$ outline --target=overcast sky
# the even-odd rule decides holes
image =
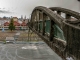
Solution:
[[[79,2],[76,0],[0,0],[0,10],[12,12],[13,13],[1,13],[0,11],[0,16],[15,16],[20,17],[21,15],[25,16],[26,14],[27,19],[29,17],[32,11],[36,6],[40,6],[51,7],[62,7],[74,10],[75,11],[79,12],[80,8],[80,2]]]

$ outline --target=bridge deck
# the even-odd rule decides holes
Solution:
[[[0,44],[0,60],[63,60],[54,52],[43,42],[35,42],[37,43],[30,42],[32,43],[20,44]]]

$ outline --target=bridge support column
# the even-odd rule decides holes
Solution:
[[[36,31],[40,30],[39,29],[39,10],[36,10]]]
[[[69,20],[71,19],[71,15],[67,14],[66,15],[66,19]]]
[[[53,20],[51,20],[50,32],[50,39],[49,37],[50,41],[53,41],[54,34],[54,30],[53,26],[54,24]]]
[[[33,12],[32,17],[32,26],[35,30],[36,26],[36,12]]]
[[[39,22],[41,24],[43,20],[43,12],[42,11],[40,12],[40,22]],[[39,29],[39,32],[42,32],[42,29],[41,28]],[[40,27],[40,26],[39,26]]]
[[[33,29],[35,25],[33,25],[35,20],[35,12],[33,12],[31,17],[31,21],[30,24]]]
[[[61,15],[61,11],[57,11],[57,14]]]
[[[45,35],[45,24],[46,18],[46,14],[43,14],[43,30],[42,35]]]

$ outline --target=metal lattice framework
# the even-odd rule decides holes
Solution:
[[[80,32],[80,13],[67,9],[58,7],[54,7],[48,8],[41,6],[37,6],[39,7],[35,7],[31,15],[31,19],[29,23],[28,24],[29,28],[42,38],[52,49],[64,59],[68,56],[68,55],[72,57],[76,60],[79,60],[80,58],[80,46],[79,48],[80,44],[80,34],[79,36]],[[66,39],[64,40],[54,36],[55,32],[57,33],[57,36],[61,35],[60,32],[61,34],[61,30],[64,37]],[[57,30],[59,30],[59,32],[56,32],[55,28],[55,24],[57,27],[58,25]],[[49,31],[50,32],[46,32],[46,27]],[[49,24],[47,24],[47,21],[49,21]]]

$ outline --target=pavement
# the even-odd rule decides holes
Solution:
[[[52,50],[44,43],[33,43],[19,44],[14,44],[8,43],[10,44],[0,44],[0,60],[63,60]]]

